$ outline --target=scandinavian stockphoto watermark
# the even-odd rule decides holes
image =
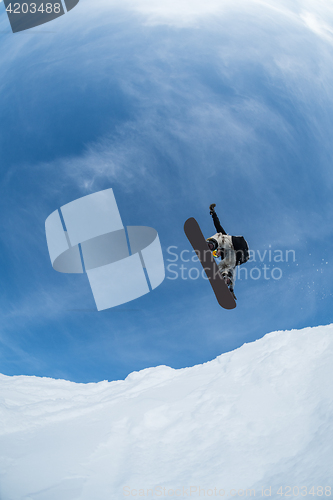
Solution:
[[[4,0],[6,10],[11,26],[13,33],[20,32],[44,24],[61,16],[73,9],[79,2],[79,0],[28,0],[15,0],[17,1]]]
[[[258,488],[237,488],[225,489],[217,486],[205,487],[195,485],[190,486],[181,486],[174,488],[163,486],[157,486],[149,488],[125,486],[123,488],[123,497],[158,498],[173,498],[178,497],[189,498],[193,497],[197,498],[210,497],[224,498],[247,497],[247,498],[260,497],[264,498],[269,497],[277,498],[288,497],[306,497],[313,498],[314,496],[331,497],[332,491],[332,486],[313,486],[295,485],[291,486],[287,485],[280,485],[276,487],[270,486],[265,486]]]
[[[291,249],[286,250],[274,249],[269,245],[268,249],[262,250],[249,250],[249,259],[246,265],[236,266],[236,279],[241,280],[258,280],[262,279],[267,280],[280,280],[283,276],[283,264],[296,262],[296,251]],[[199,261],[197,254],[193,251],[181,249],[174,245],[168,247],[166,251],[168,256],[166,259],[167,264],[166,267],[167,272],[166,278],[170,280],[176,280],[178,279],[187,280],[208,279],[203,268],[199,269],[196,265]]]
[[[156,486],[152,488],[133,488],[129,486],[123,487],[123,497],[141,497],[152,498],[165,497],[169,498],[176,497],[181,497],[185,498],[194,497],[230,497],[245,496],[249,497],[256,496],[256,489],[237,489],[235,488],[228,490],[216,486],[208,488],[205,488],[201,486],[193,485],[191,486],[180,486],[176,488],[172,488],[164,486]]]

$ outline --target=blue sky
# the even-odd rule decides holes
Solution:
[[[183,1],[157,4],[151,0],[133,2],[110,2],[84,0],[68,14],[31,32],[12,34],[3,6],[0,2],[0,134],[1,210],[0,253],[1,290],[0,373],[48,376],[81,382],[121,379],[134,370],[164,364],[177,368],[204,362],[274,330],[326,324],[332,322],[332,139],[332,13],[327,1],[314,6],[307,2],[254,2]],[[245,268],[281,267],[282,279],[242,279],[236,284],[237,308],[233,311],[222,310],[205,280],[176,279],[167,268],[166,279],[155,291],[132,302],[98,314],[86,276],[62,275],[51,268],[43,226],[50,212],[75,199],[112,186],[125,225],[148,225],[158,230],[167,267],[170,246],[178,246],[177,253],[190,248],[183,231],[184,220],[193,215],[207,237],[215,232],[207,207],[214,201],[223,226],[231,234],[244,234],[257,258]],[[258,252],[294,250],[297,261],[281,262],[259,262]]]

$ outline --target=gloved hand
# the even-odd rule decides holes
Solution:
[[[215,211],[216,204],[212,203],[214,204],[211,204],[209,208],[210,210],[210,215],[214,215],[212,214],[216,212]]]

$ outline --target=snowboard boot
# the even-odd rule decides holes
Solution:
[[[212,215],[216,212],[215,211],[216,204],[212,203],[214,204],[211,204],[209,208],[210,210],[210,215]]]

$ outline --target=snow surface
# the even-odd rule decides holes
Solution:
[[[333,362],[333,325],[273,333],[205,364],[178,370],[163,366],[132,373],[123,381],[78,384],[62,380],[21,376],[11,377],[0,375],[0,500],[102,500],[128,498],[219,498],[235,496],[262,496],[262,487],[271,498],[285,498],[277,493],[279,487],[294,487],[293,499],[301,486],[299,497],[314,498],[310,491],[321,497],[319,486],[324,486],[324,498],[329,498],[327,486],[333,487]]]

